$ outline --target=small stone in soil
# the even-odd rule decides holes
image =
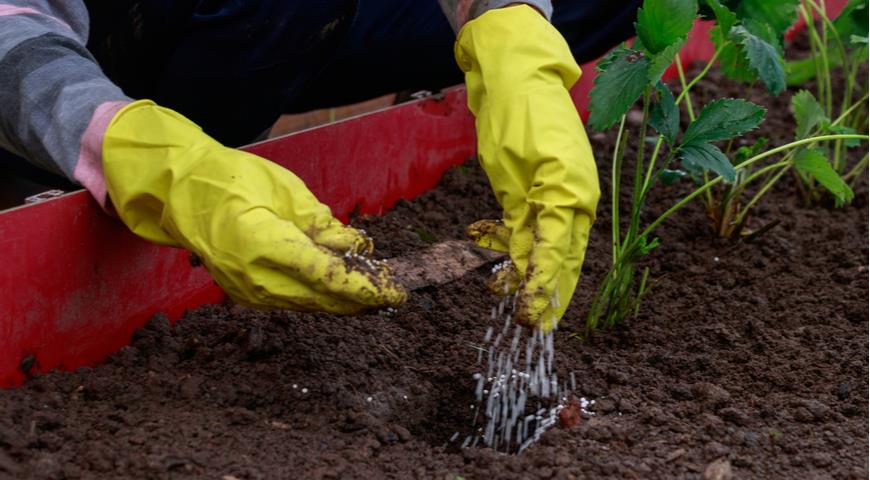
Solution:
[[[249,425],[255,423],[257,419],[257,415],[252,411],[245,408],[231,408],[225,413],[230,425]]]
[[[748,446],[753,448],[758,446],[759,436],[757,433],[751,431],[747,431],[743,433],[743,437],[744,443]]]
[[[816,421],[821,421],[828,417],[830,413],[830,408],[818,401],[814,400],[803,400],[798,407],[798,411],[802,413],[798,415],[801,421],[805,422]],[[802,408],[806,410],[806,412],[801,412]]]
[[[400,437],[393,431],[385,427],[377,431],[376,435],[380,443],[384,445],[394,444],[400,442]]]
[[[625,398],[619,400],[619,410],[623,413],[630,414],[636,412],[637,410],[633,403]]]
[[[280,421],[274,420],[270,422],[270,426],[283,430],[288,430],[292,427],[288,424]]]
[[[669,453],[665,458],[665,462],[668,463],[673,461],[681,457],[687,453],[686,449],[679,448]]]
[[[393,430],[398,436],[401,441],[404,442],[411,440],[412,436],[409,430],[404,427],[400,425],[394,425]]]
[[[750,423],[750,419],[748,415],[740,409],[731,407],[720,410],[719,415],[725,420],[731,423],[742,426],[748,425]]]
[[[616,410],[616,402],[611,398],[600,398],[595,408],[595,412],[598,413],[605,414],[610,413]]]
[[[849,383],[842,383],[838,385],[837,392],[837,397],[841,400],[843,400],[849,396],[851,388]]]
[[[718,459],[707,466],[702,476],[703,480],[731,480],[733,477],[733,472],[729,460],[725,459]]]

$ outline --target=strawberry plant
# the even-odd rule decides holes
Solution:
[[[861,65],[868,61],[868,0],[850,0],[836,19],[829,18],[824,0],[802,0],[799,10],[807,25],[812,55],[807,59],[789,63],[789,84],[816,77],[815,97],[810,91],[802,91],[793,97],[792,106],[798,125],[795,138],[804,138],[815,133],[851,133],[868,131],[867,105],[867,84],[858,80]],[[861,177],[867,166],[868,158],[866,153],[860,160],[847,166],[846,149],[857,146],[859,142],[852,140],[838,140],[827,146],[814,148],[811,152],[798,153],[806,158],[829,158],[832,170],[851,186]],[[838,194],[827,189],[825,184],[805,169],[798,169],[794,172],[798,178],[802,197],[806,204],[817,203],[825,196],[832,195],[837,206],[851,200],[851,188]],[[837,67],[843,71],[845,85],[841,92],[836,92],[832,84],[832,74]]]
[[[702,11],[709,18],[713,18],[718,22],[711,32],[711,39],[716,46],[716,52],[695,81],[706,73],[717,59],[724,75],[736,81],[747,82],[762,81],[773,96],[779,94],[789,82],[783,68],[783,34],[794,19],[798,9],[805,13],[809,5],[823,13],[825,8],[809,1],[801,5],[797,0],[778,0],[763,3],[705,0]],[[785,173],[792,172],[800,178],[801,192],[808,203],[820,194],[818,186],[822,186],[838,205],[851,200],[853,194],[850,185],[835,178],[835,173],[846,181],[855,181],[866,166],[867,159],[860,160],[849,172],[843,172],[842,147],[856,146],[860,142],[853,140],[831,142],[831,151],[826,153],[814,145],[790,152],[783,160],[759,169],[749,167],[737,173],[735,181],[721,183],[706,193],[702,198],[714,231],[719,236],[736,238],[749,233],[746,227],[751,210]],[[850,105],[852,94],[845,94],[843,110],[847,113],[834,121],[809,93],[802,93],[792,98],[798,125],[796,140],[824,133],[856,133],[856,128],[848,125],[862,121],[866,131],[866,116],[860,106],[867,101],[866,97]],[[863,31],[858,27],[858,12],[866,16],[865,0],[853,1],[833,24],[824,16],[823,25],[841,24],[840,30],[847,32],[859,43],[866,35],[866,21]],[[732,141],[727,144],[725,154],[735,165],[760,152],[767,142],[765,138],[732,152]],[[677,56],[677,65],[689,118],[694,118],[690,96],[691,84],[687,85]],[[849,52],[852,76],[867,52]],[[830,70],[825,66],[819,84],[830,97]],[[849,78],[846,91],[850,92],[862,86]],[[819,160],[825,156],[831,159],[831,168],[824,167]],[[844,42],[840,40],[841,58],[847,58]],[[819,38],[828,38],[826,29]],[[816,177],[825,178],[824,185]],[[705,175],[699,182],[710,179]],[[727,5],[736,7],[734,12]],[[863,32],[864,37],[854,35]]]
[[[765,112],[762,107],[742,99],[725,98],[709,102],[695,115],[689,97],[692,87],[707,73],[718,57],[733,66],[732,74],[742,73],[746,81],[761,80],[771,92],[777,93],[786,87],[779,44],[774,40],[791,22],[781,14],[786,10],[772,7],[796,2],[743,0],[736,12],[714,0],[706,1],[717,23],[713,35],[718,37],[716,53],[703,70],[688,83],[681,72],[683,89],[676,99],[661,77],[680,51],[699,12],[696,0],[644,0],[636,25],[637,39],[631,47],[622,44],[598,62],[595,86],[591,93],[589,127],[604,131],[618,123],[611,173],[612,253],[611,267],[600,283],[587,317],[587,328],[608,327],[638,310],[642,298],[650,287],[649,268],[638,269],[638,262],[660,243],[652,234],[663,221],[699,196],[711,195],[711,189],[721,184],[744,185],[772,171],[770,164],[750,173],[761,161],[798,148],[832,140],[867,139],[866,135],[850,133],[827,133],[811,136],[762,152],[763,146],[738,152],[735,164],[719,147],[716,142],[729,141],[754,129],[762,122]],[[668,181],[682,173],[692,177],[698,182],[695,189],[648,224],[641,225],[641,213],[650,190],[659,180]],[[627,219],[621,223],[620,184],[627,148],[634,132],[637,144],[634,161],[631,203]],[[640,99],[643,112],[639,130],[631,133],[626,124],[626,113]],[[808,168],[807,172],[825,178],[825,182],[836,188],[823,170]],[[686,129],[681,128],[681,104],[685,105],[689,119]],[[799,162],[796,156],[773,163]],[[647,138],[653,132],[651,151],[647,152]],[[816,165],[817,161],[804,158],[803,163]]]

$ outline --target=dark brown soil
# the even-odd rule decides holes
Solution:
[[[487,266],[448,285],[416,291],[394,317],[375,314],[355,317],[255,311],[232,305],[205,307],[189,313],[173,327],[157,317],[105,365],[32,378],[22,389],[0,391],[0,478],[439,478],[704,478],[706,468],[732,469],[736,478],[866,478],[868,474],[868,223],[867,185],[863,182],[852,205],[840,210],[801,207],[791,181],[785,181],[757,208],[755,226],[780,218],[781,224],[749,244],[713,239],[700,203],[692,205],[657,231],[664,244],[649,257],[655,284],[636,318],[581,342],[570,335],[582,327],[585,309],[609,261],[609,198],[602,198],[581,284],[556,339],[558,369],[577,373],[578,395],[596,399],[596,414],[571,430],[552,430],[522,455],[502,455],[485,448],[444,447],[453,432],[466,430],[472,417],[476,346],[488,326],[492,299],[484,288]],[[417,252],[437,240],[461,238],[466,223],[500,214],[481,171],[471,163],[449,172],[436,190],[399,206],[383,218],[359,218],[354,221],[375,237],[382,258]],[[787,95],[773,101],[754,93],[770,107],[767,135],[779,143],[791,132]],[[649,212],[660,212],[686,191],[687,185],[658,188]],[[593,135],[605,193],[609,137]],[[705,85],[712,90],[724,83],[715,77]]]

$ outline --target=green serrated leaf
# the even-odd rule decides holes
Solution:
[[[640,96],[648,83],[647,75],[649,70],[650,59],[639,52],[626,50],[620,55],[611,59],[594,81],[595,85],[590,94],[590,101],[589,105],[590,115],[588,123],[591,128],[600,131],[608,129],[624,115]]]
[[[731,34],[742,46],[743,53],[748,61],[748,65],[752,68],[757,77],[761,79],[771,94],[777,95],[786,89],[785,72],[783,66],[783,60],[781,52],[773,45],[760,36],[753,33],[743,26],[736,26],[731,29]]]
[[[808,137],[815,127],[828,120],[823,108],[811,92],[805,90],[801,90],[792,97],[791,101],[792,109],[796,122],[796,139],[800,140]]]
[[[736,14],[717,0],[704,0],[712,11],[718,25],[722,31],[727,32],[737,23],[738,19]]]
[[[651,62],[648,78],[651,84],[654,84],[659,81],[666,70],[673,62],[675,57],[687,40],[687,37],[683,37],[653,56]]]
[[[696,119],[687,127],[682,140],[684,144],[696,142],[726,140],[745,133],[757,127],[764,118],[765,109],[753,103],[740,99],[720,99],[709,103],[704,107]]]
[[[674,97],[665,83],[659,82],[656,87],[658,95],[658,100],[653,106],[650,115],[650,124],[657,132],[665,137],[669,144],[674,143],[679,132],[680,111],[678,107],[675,103]]]
[[[782,45],[781,46],[782,40],[770,25],[750,19],[747,19],[742,22],[742,26],[748,31],[773,46],[781,56],[784,52]]]
[[[726,182],[733,182],[736,177],[736,170],[729,160],[720,149],[713,145],[702,141],[695,141],[681,146],[679,150],[679,154],[683,167],[697,177],[701,175],[704,171],[711,171],[723,177]]]
[[[678,170],[664,169],[659,176],[662,181],[665,185],[671,185],[676,182],[685,177],[687,174],[685,171],[677,169]]]
[[[775,33],[780,36],[797,20],[798,16],[797,11],[800,0],[741,0],[736,8],[736,12],[739,18],[743,20],[750,19],[760,23],[770,25]]]
[[[648,52],[648,50],[643,43],[640,37],[635,36],[631,45],[631,49],[638,51]]]
[[[619,59],[631,54],[639,50],[635,48],[629,48],[624,44],[622,44],[612,49],[600,59],[597,61],[595,68],[596,72],[603,72],[614,62]]]
[[[818,149],[803,149],[795,157],[795,166],[801,173],[812,176],[834,196],[836,205],[840,206],[854,198],[854,193],[848,185],[833,168],[830,164],[822,151]]]
[[[716,48],[722,50],[718,58],[721,71],[727,77],[738,82],[747,83],[754,81],[757,77],[740,45],[734,43],[723,33],[717,24],[711,30],[711,38]]]
[[[697,14],[697,0],[645,0],[642,8],[638,10],[636,29],[638,35],[646,49],[652,54],[658,54],[680,39],[686,36],[693,25]]]

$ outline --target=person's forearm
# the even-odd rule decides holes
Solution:
[[[102,176],[101,151],[103,131],[115,112],[131,100],[109,81],[86,48],[88,16],[84,4],[78,0],[59,2],[31,0],[0,0],[0,147],[23,157],[42,168],[59,173],[87,188],[101,204],[105,201],[106,189]]]
[[[467,22],[481,15],[489,10],[515,4],[523,3],[531,6],[535,8],[545,16],[548,20],[551,18],[553,9],[551,0],[527,0],[523,1],[513,0],[438,0],[441,6],[455,32],[458,32],[461,27]]]

